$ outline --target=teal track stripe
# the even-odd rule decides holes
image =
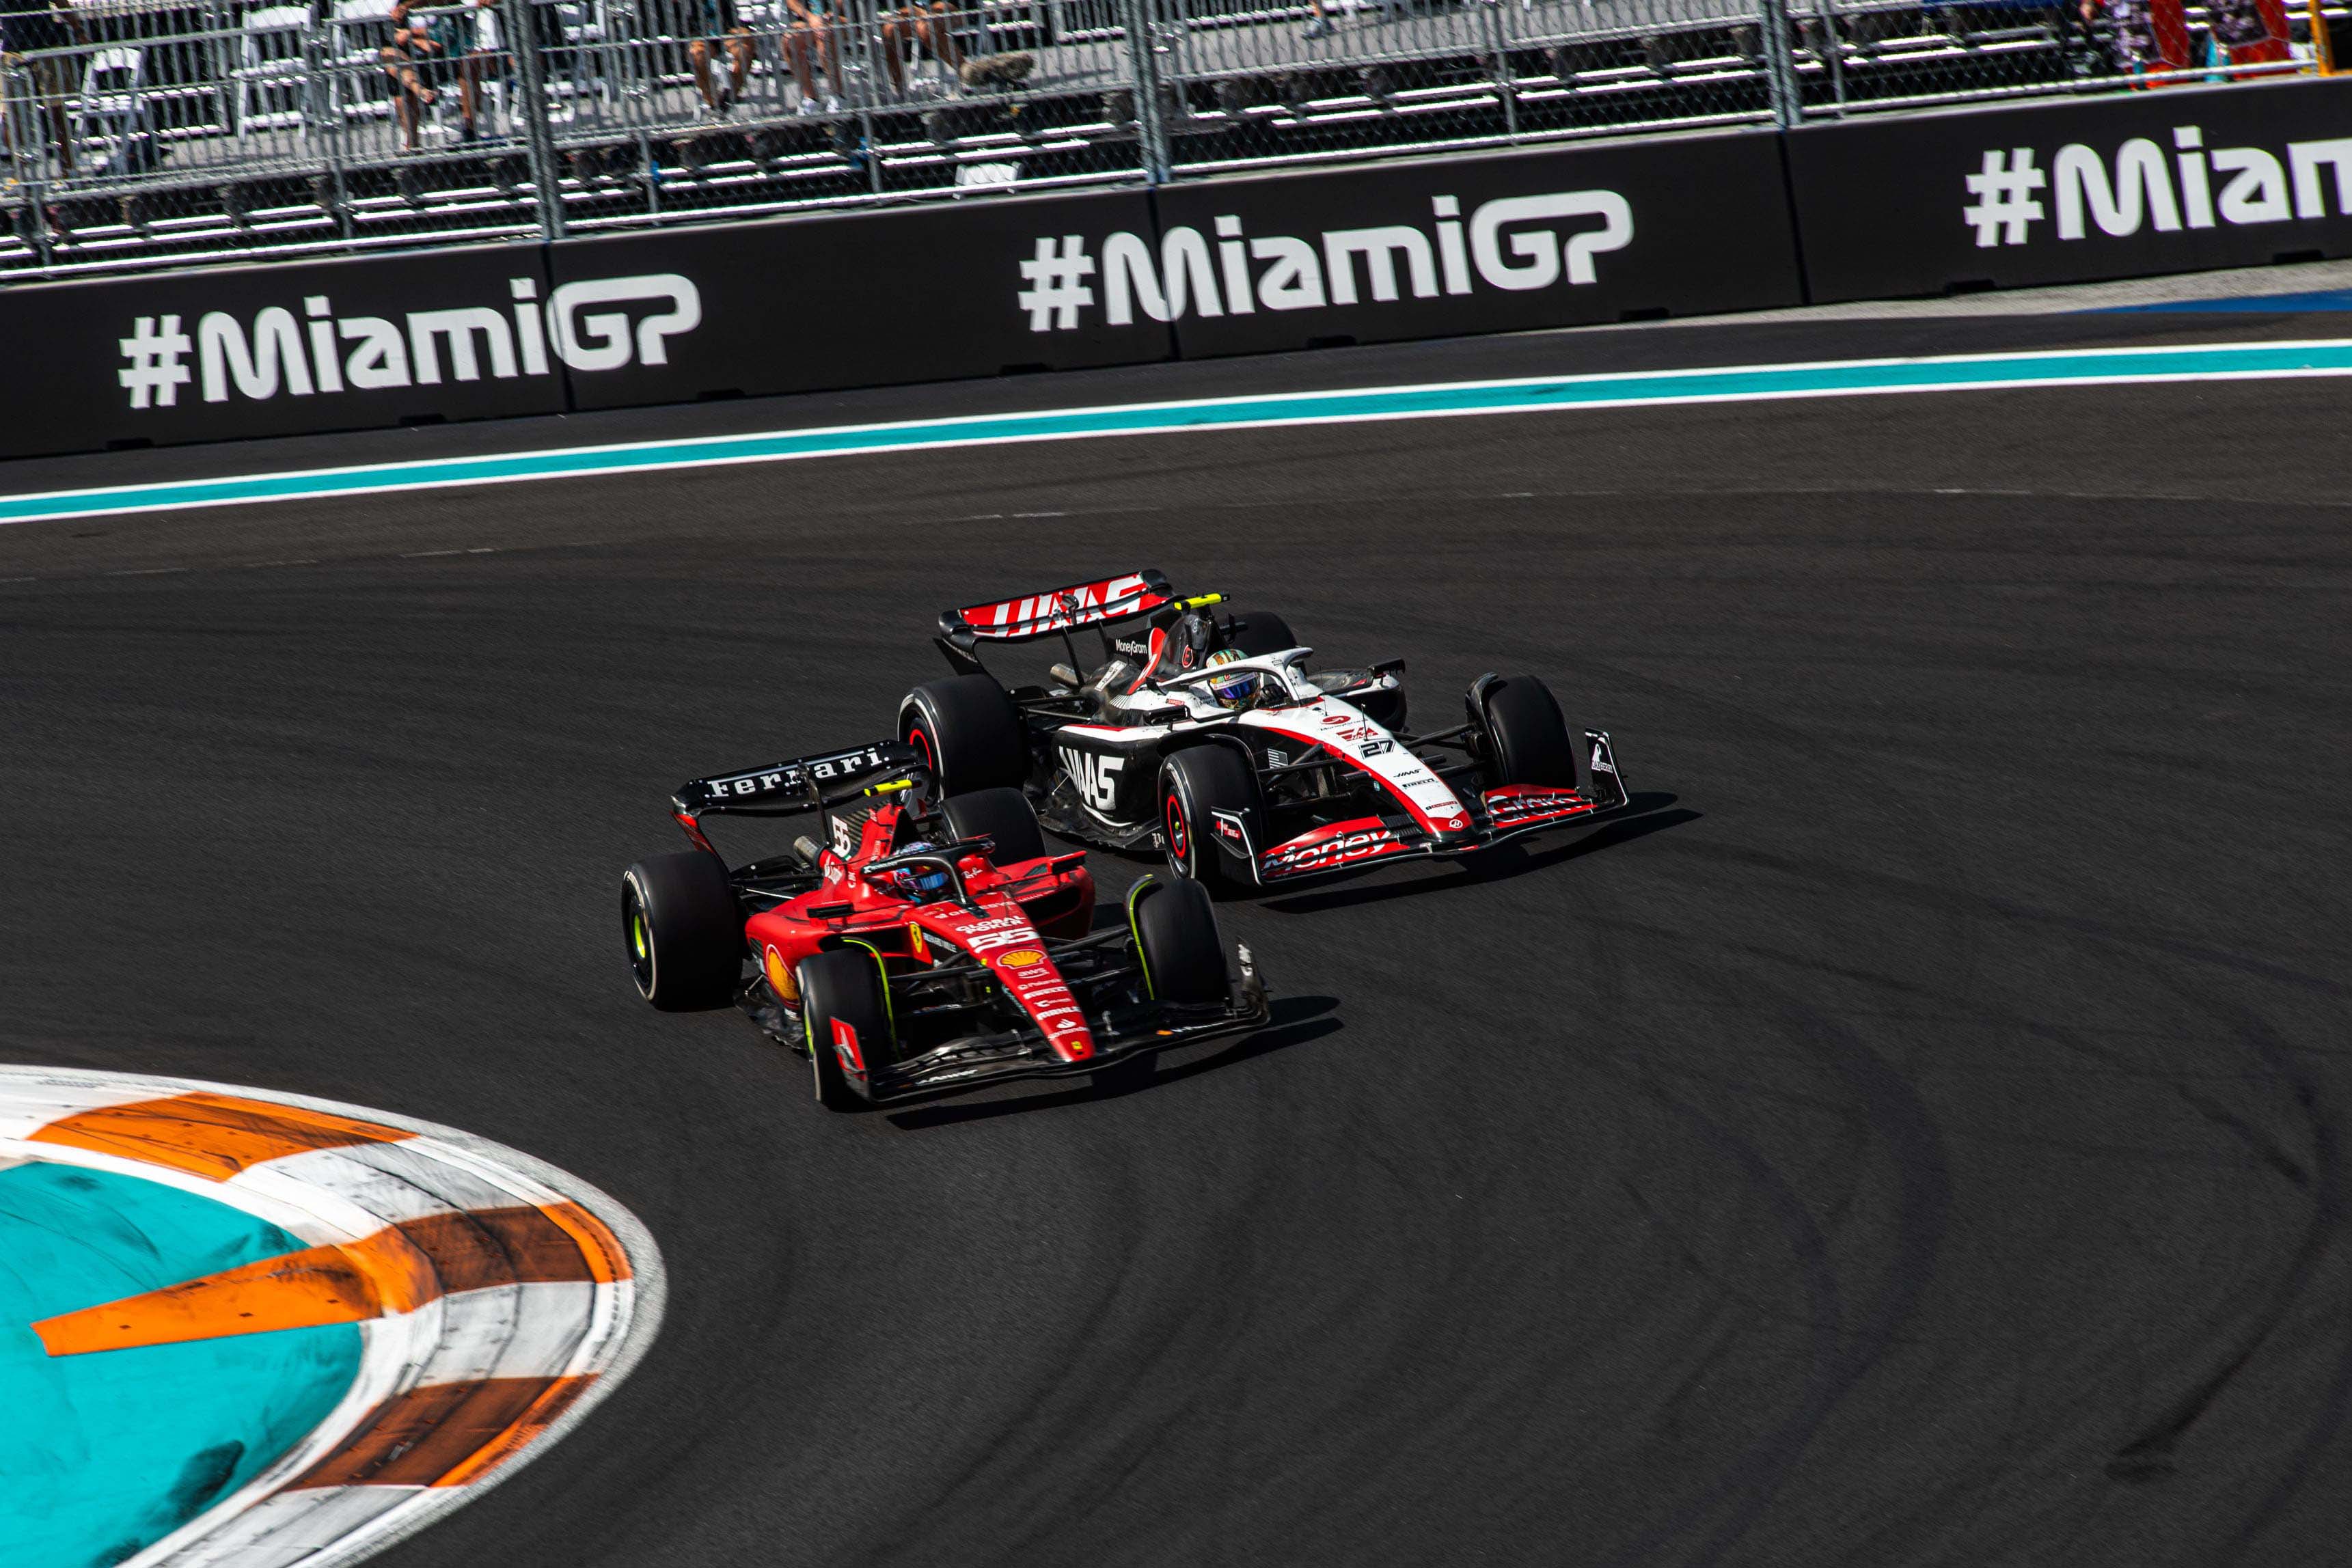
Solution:
[[[2352,374],[2352,339],[2305,341],[1846,361],[1445,383],[1080,408],[581,447],[0,497],[0,523],[816,457],[1020,442],[1464,415],[1940,391],[1968,391]]]

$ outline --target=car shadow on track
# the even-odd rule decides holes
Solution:
[[[1260,907],[1285,915],[1304,915],[1503,881],[1547,869],[1702,818],[1703,813],[1692,809],[1672,809],[1678,796],[1659,791],[1636,791],[1630,796],[1625,810],[1601,822],[1582,837],[1537,853],[1507,842],[1464,862],[1454,875],[1367,883],[1349,878],[1345,885],[1266,901]],[[1358,874],[1368,878],[1384,868],[1372,864]]]
[[[1339,1031],[1343,1024],[1329,1015],[1339,1003],[1326,995],[1276,998],[1270,1004],[1271,1019],[1265,1028],[1225,1045],[1183,1060],[1150,1059],[1106,1070],[1076,1088],[1013,1092],[1006,1098],[924,1105],[884,1113],[885,1119],[898,1128],[911,1131],[977,1122],[1012,1114],[1116,1099],[1253,1060]]]

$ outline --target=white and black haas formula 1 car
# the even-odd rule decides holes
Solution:
[[[1045,826],[1066,837],[1119,850],[1161,849],[1178,875],[1234,889],[1259,888],[1395,858],[1460,855],[1622,807],[1627,797],[1605,732],[1572,736],[1549,689],[1533,675],[1482,675],[1467,689],[1465,723],[1419,734],[1407,728],[1402,660],[1360,668],[1309,671],[1309,654],[1278,613],[1220,614],[1221,593],[1177,597],[1161,573],[1147,571],[943,612],[938,644],[958,674],[917,686],[902,703],[898,733],[922,756],[945,794],[1012,786],[1025,789]],[[1053,665],[1045,684],[1008,687],[981,664],[982,645],[1027,643],[1059,637],[1069,662]],[[1082,661],[1075,633],[1090,630],[1101,656]],[[1591,781],[1580,786],[1580,755]]]

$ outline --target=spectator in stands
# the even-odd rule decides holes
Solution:
[[[734,0],[688,0],[688,16],[694,29],[688,50],[697,86],[710,119],[725,118],[743,89],[752,58],[751,31],[741,21]],[[730,63],[727,86],[717,87],[711,67],[712,46],[722,47]]]
[[[22,117],[22,124],[37,127],[46,120],[58,156],[61,176],[70,178],[74,172],[74,145],[68,120],[68,104],[74,89],[71,60],[67,57],[19,59],[29,53],[73,47],[81,29],[78,16],[72,19],[72,34],[53,7],[52,0],[0,0],[0,66],[21,67],[34,99],[33,112]],[[6,105],[0,101],[0,131],[12,138],[18,118],[6,112]]]
[[[799,113],[837,112],[841,105],[837,93],[839,80],[831,26],[832,0],[785,0],[788,11],[784,47],[801,94]],[[821,101],[816,92],[815,77],[821,69],[829,89]]]
[[[459,78],[465,99],[466,137],[470,140],[477,108],[486,85],[502,80],[513,68],[510,55],[503,32],[509,19],[519,13],[525,23],[539,31],[539,13],[551,9],[541,5],[513,6],[502,5],[500,0],[470,0],[475,8],[468,50],[459,64]]]
[[[412,0],[395,0],[389,16],[394,30],[391,43],[380,52],[388,76],[393,78],[394,105],[407,151],[417,151],[421,113],[435,105],[454,78],[459,88],[461,107],[460,141],[474,141],[480,62],[473,10],[489,6],[495,0],[472,0],[472,5],[436,15]]]
[[[883,13],[882,34],[885,59],[894,91],[904,93],[903,59],[918,50],[928,52],[952,74],[960,72],[963,58],[951,31],[952,24],[946,0],[918,1]]]
[[[1323,0],[1308,0],[1312,19],[1304,30],[1302,36],[1307,38],[1316,38],[1328,36],[1333,31],[1333,26],[1325,11]]]

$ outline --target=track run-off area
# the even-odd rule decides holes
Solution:
[[[2347,1239],[2352,569],[2341,379],[2286,374],[1663,403],[1025,441],[38,519],[0,529],[1,1061],[247,1085],[461,1129],[569,1171],[644,1222],[666,1268],[662,1327],[630,1376],[530,1465],[373,1560],[386,1564],[1081,1563],[2293,1563],[2331,1561],[2352,1532],[2352,1239]],[[633,992],[617,943],[620,869],[677,842],[666,803],[679,780],[885,734],[904,689],[945,669],[929,643],[940,608],[1146,567],[1285,616],[1328,664],[1407,658],[1417,722],[1443,727],[1481,671],[1541,674],[1575,724],[1610,730],[1634,800],[1623,816],[1462,866],[1391,870],[1220,907],[1276,992],[1272,1029],[1168,1058],[1139,1085],[1029,1087],[880,1114],[821,1113],[801,1068],[734,1013],[656,1016]],[[2334,342],[2341,318],[2168,317],[1570,333],[936,390],[7,465],[8,497],[1145,402],[1795,364]],[[1150,866],[1096,854],[1107,893]]]

